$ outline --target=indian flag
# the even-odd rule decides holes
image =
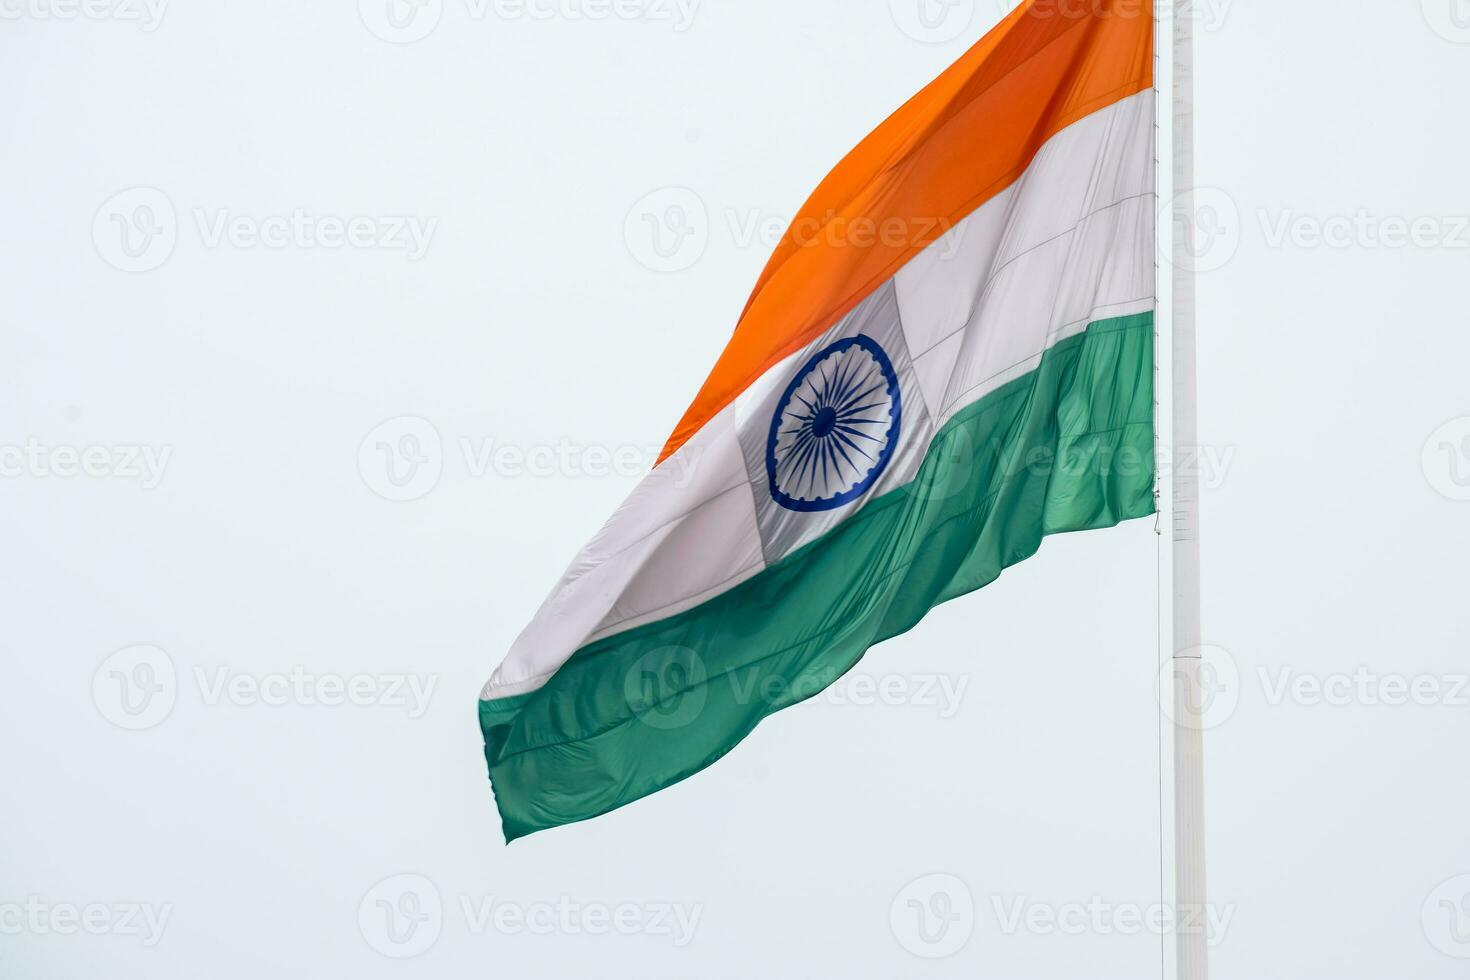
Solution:
[[[1097,0],[1080,6],[1029,0],[862,141],[812,193],[762,274],[727,347],[669,439],[658,464],[573,562],[482,691],[479,713],[488,765],[507,840],[603,814],[684,779],[718,760],[772,713],[818,693],[855,665],[872,645],[911,629],[934,606],[994,582],[1004,569],[1036,553],[1045,535],[1106,527],[1154,513],[1153,331],[1156,209],[1152,13],[1136,0]]]

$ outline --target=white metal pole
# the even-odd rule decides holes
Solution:
[[[1201,668],[1199,492],[1197,411],[1194,169],[1193,0],[1173,0],[1172,35],[1172,80],[1173,242],[1171,327],[1171,459],[1172,571],[1174,823],[1177,977],[1181,980],[1208,980],[1208,937],[1205,931],[1206,890]]]

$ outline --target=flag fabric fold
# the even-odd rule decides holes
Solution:
[[[606,813],[698,772],[729,751],[767,715],[820,692],[853,666],[872,645],[912,628],[934,605],[985,586],[1051,534],[1105,527],[1154,513],[1153,331],[1156,197],[1152,10],[1131,0],[1099,0],[1076,11],[1045,1],[1025,3],[855,148],[817,188],[778,246],[712,373],[672,434],[656,466],[575,560],[482,691],[479,721],[506,840]]]

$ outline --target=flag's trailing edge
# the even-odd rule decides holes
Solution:
[[[1005,568],[1034,554],[1047,534],[1105,527],[1154,513],[1153,349],[1155,185],[1152,15],[1135,0],[1095,0],[1081,9],[1035,0],[1022,6],[861,143],[818,187],[771,258],[728,345],[652,471],[574,562],[484,689],[479,706],[486,756],[507,840],[608,812],[688,777],[727,753],[767,715],[818,693],[852,667],[871,645],[910,629],[935,605],[989,584]]]

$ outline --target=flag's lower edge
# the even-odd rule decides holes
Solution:
[[[937,432],[914,481],[871,502],[829,533],[698,607],[596,642],[576,653],[542,688],[528,694],[479,703],[486,758],[507,842],[535,832],[599,816],[691,776],[726,754],[766,716],[820,693],[854,666],[871,646],[909,630],[934,606],[992,583],[1004,569],[1036,553],[1046,535],[1102,528],[1154,514],[1153,316],[1144,313],[1097,322],[1047,350],[1036,369],[962,409]]]

